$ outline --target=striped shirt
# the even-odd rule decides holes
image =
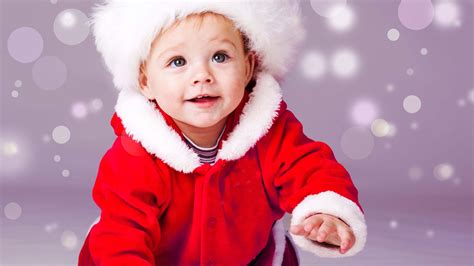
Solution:
[[[200,159],[200,162],[204,164],[205,163],[211,164],[211,165],[215,163],[216,155],[217,157],[218,148],[218,144],[222,136],[225,129],[225,125],[214,146],[208,148],[199,146],[196,144],[189,138],[183,133],[184,138],[185,136],[185,141],[188,146],[189,147],[193,149]]]

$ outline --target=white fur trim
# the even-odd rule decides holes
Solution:
[[[140,143],[148,152],[153,154],[175,169],[189,174],[194,169],[200,165],[199,158],[197,154],[183,142],[177,132],[167,125],[164,118],[151,102],[144,96],[140,92],[131,90],[122,90],[119,95],[115,109],[117,114],[121,119],[126,132],[131,138]]]
[[[292,214],[291,225],[301,224],[307,217],[315,213],[323,213],[332,215],[338,217],[348,224],[352,230],[355,236],[355,244],[344,254],[340,254],[338,248],[328,248],[321,245],[317,242],[308,239],[303,236],[295,235],[290,233],[295,243],[304,250],[309,251],[321,257],[329,257],[333,258],[340,257],[346,257],[355,255],[363,249],[365,245],[367,236],[367,229],[364,216],[359,207],[352,201],[332,191],[327,191],[308,196],[295,207]]]
[[[94,6],[89,23],[92,27],[92,31],[97,49],[101,53],[107,67],[113,76],[114,85],[119,89],[139,90],[138,78],[139,74],[139,65],[147,58],[153,41],[158,33],[172,25],[176,20],[180,20],[191,14],[209,11],[221,14],[232,20],[237,28],[247,35],[250,41],[250,49],[257,53],[262,70],[278,78],[282,77],[294,61],[294,56],[298,45],[305,37],[305,32],[302,24],[298,0],[234,0],[230,1],[214,0],[104,0],[104,3]]]
[[[121,90],[115,109],[121,120],[127,134],[142,145],[149,153],[153,154],[178,171],[189,173],[201,165],[198,155],[190,148],[186,144],[175,130],[168,126],[163,116],[147,98],[137,91],[131,90]],[[269,74],[261,73],[256,80],[256,84],[245,106],[237,124],[226,141],[224,141],[221,148],[218,152],[216,159],[235,160],[241,157],[263,136],[267,133],[278,113],[278,109],[282,98],[281,89],[277,81]]]
[[[273,238],[274,236],[275,247],[275,251],[274,253],[272,265],[275,266],[281,266],[282,264],[285,249],[286,245],[285,232],[283,221],[283,217],[282,219],[277,220],[273,226],[272,230]]]
[[[221,159],[228,160],[235,160],[241,157],[263,136],[267,133],[278,113],[278,109],[282,98],[280,86],[272,76],[267,74],[260,74],[253,92],[249,96],[248,102],[244,107],[238,124],[233,130],[226,141],[224,141],[222,146],[217,155],[216,160]]]

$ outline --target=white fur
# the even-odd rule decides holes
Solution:
[[[197,155],[166,122],[162,115],[148,99],[139,92],[134,90],[121,90],[115,109],[121,120],[127,134],[142,145],[149,153],[153,154],[178,171],[190,173],[201,164]],[[230,161],[241,158],[260,138],[266,134],[276,116],[282,98],[281,89],[278,83],[270,74],[260,74],[245,106],[237,124],[229,137],[223,144],[217,155],[216,160],[221,159]]]
[[[352,201],[332,191],[326,191],[313,195],[309,195],[295,207],[292,213],[291,225],[301,224],[307,217],[315,213],[323,213],[332,215],[338,217],[348,224],[352,230],[355,236],[355,244],[344,254],[340,254],[338,249],[334,248],[328,248],[321,245],[302,236],[290,233],[295,243],[304,250],[309,251],[321,257],[329,257],[333,258],[353,256],[362,250],[365,246],[367,235],[367,229],[363,213],[357,205]]]
[[[299,43],[305,38],[305,34],[300,15],[300,8],[296,0],[158,0],[107,0],[102,4],[94,6],[90,21],[97,49],[101,53],[107,67],[112,75],[115,86],[119,89],[139,90],[138,76],[140,63],[146,59],[150,51],[152,42],[160,31],[169,27],[176,21],[184,18],[189,15],[205,11],[210,11],[224,15],[233,21],[236,27],[248,36],[251,50],[255,51],[259,59],[261,70],[268,73],[276,78],[280,78],[288,71],[290,64],[294,62],[293,56]]]
[[[248,102],[244,107],[238,124],[233,130],[227,140],[223,142],[223,146],[217,155],[216,160],[220,159],[229,160],[235,160],[241,157],[263,136],[267,133],[278,113],[279,106],[282,99],[281,90],[279,85],[275,79],[270,75],[261,73],[257,79],[257,83],[253,91],[249,96]]]
[[[119,95],[115,109],[117,114],[121,119],[126,132],[131,138],[140,143],[149,153],[153,154],[175,169],[187,173],[191,173],[200,164],[198,155],[186,145],[177,132],[167,125],[165,120],[161,114],[155,107],[153,103],[149,102],[147,98],[137,91],[131,90],[122,90]]]

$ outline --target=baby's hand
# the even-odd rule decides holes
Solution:
[[[352,247],[355,242],[355,237],[350,227],[344,222],[337,217],[326,214],[318,213],[306,218],[302,224],[294,225],[290,227],[290,232],[296,235],[301,235],[311,240],[317,241],[321,243],[325,242],[336,246],[340,246],[340,253],[344,254]]]

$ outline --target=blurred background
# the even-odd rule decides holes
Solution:
[[[358,188],[368,227],[367,247],[355,257],[326,260],[299,249],[300,265],[474,265],[473,215],[474,189],[473,185],[474,115],[474,0],[363,0],[355,1],[333,0],[301,1],[308,36],[289,75],[282,83],[283,93],[289,107],[303,123],[306,135],[331,145],[338,161],[344,165]],[[113,142],[115,136],[109,124],[118,93],[95,48],[89,27],[85,24],[95,0],[1,0],[1,137],[0,219],[1,223],[0,265],[76,265],[78,254],[90,225],[100,213],[90,196],[100,159]]]

